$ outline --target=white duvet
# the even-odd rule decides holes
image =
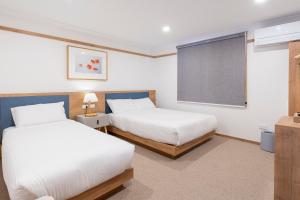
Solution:
[[[134,151],[134,146],[126,142],[95,130],[71,120],[68,120],[54,123],[20,128],[9,128],[4,131],[4,135],[2,143],[2,158],[4,178],[9,192],[11,200],[32,200],[47,195],[52,196],[57,200],[67,199],[77,195],[115,176],[120,174],[130,167]]]
[[[186,143],[216,129],[217,127],[217,121],[215,116],[211,115],[196,113],[179,111],[157,108],[152,109],[138,110],[131,111],[115,114],[110,114],[112,125],[124,131],[126,131],[141,137],[154,140],[160,142],[174,145],[178,146]]]

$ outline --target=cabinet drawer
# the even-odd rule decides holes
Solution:
[[[86,117],[83,115],[77,116],[77,118],[76,120],[81,123],[93,128],[97,128],[106,126],[110,125],[110,121],[108,116],[104,114],[100,115],[99,115],[91,117]]]

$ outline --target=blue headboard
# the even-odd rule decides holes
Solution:
[[[106,100],[111,99],[137,99],[149,97],[149,92],[130,92],[128,93],[107,93],[105,94],[105,98]],[[105,101],[105,113],[112,113],[112,112],[108,104],[107,105],[107,101]]]
[[[0,97],[0,141],[2,141],[2,137],[3,131],[4,129],[15,125],[12,116],[11,112],[11,108],[19,106],[48,103],[64,102],[64,106],[67,118],[68,116],[69,118],[69,96],[67,95],[59,95],[55,96],[26,96],[6,97]]]

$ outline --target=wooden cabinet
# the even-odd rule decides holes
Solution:
[[[97,113],[97,115],[89,117],[88,117],[84,115],[77,115],[76,117],[76,121],[77,121],[88,126],[92,128],[96,128],[96,129],[100,130],[101,127],[104,127],[105,133],[107,133],[107,126],[111,125],[110,124],[110,120],[108,115],[104,113]]]
[[[297,57],[300,55],[300,41],[289,42],[289,116],[293,116],[295,112],[300,112],[300,58]]]
[[[294,123],[292,117],[282,117],[276,125],[275,130],[276,137],[275,152],[275,200],[300,200],[300,123]]]

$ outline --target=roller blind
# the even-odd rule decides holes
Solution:
[[[177,97],[178,101],[194,102],[238,106],[246,106],[246,72],[247,68],[246,43],[246,33],[241,33],[232,35],[179,46],[177,47],[178,55],[178,61],[177,80],[178,86]]]

